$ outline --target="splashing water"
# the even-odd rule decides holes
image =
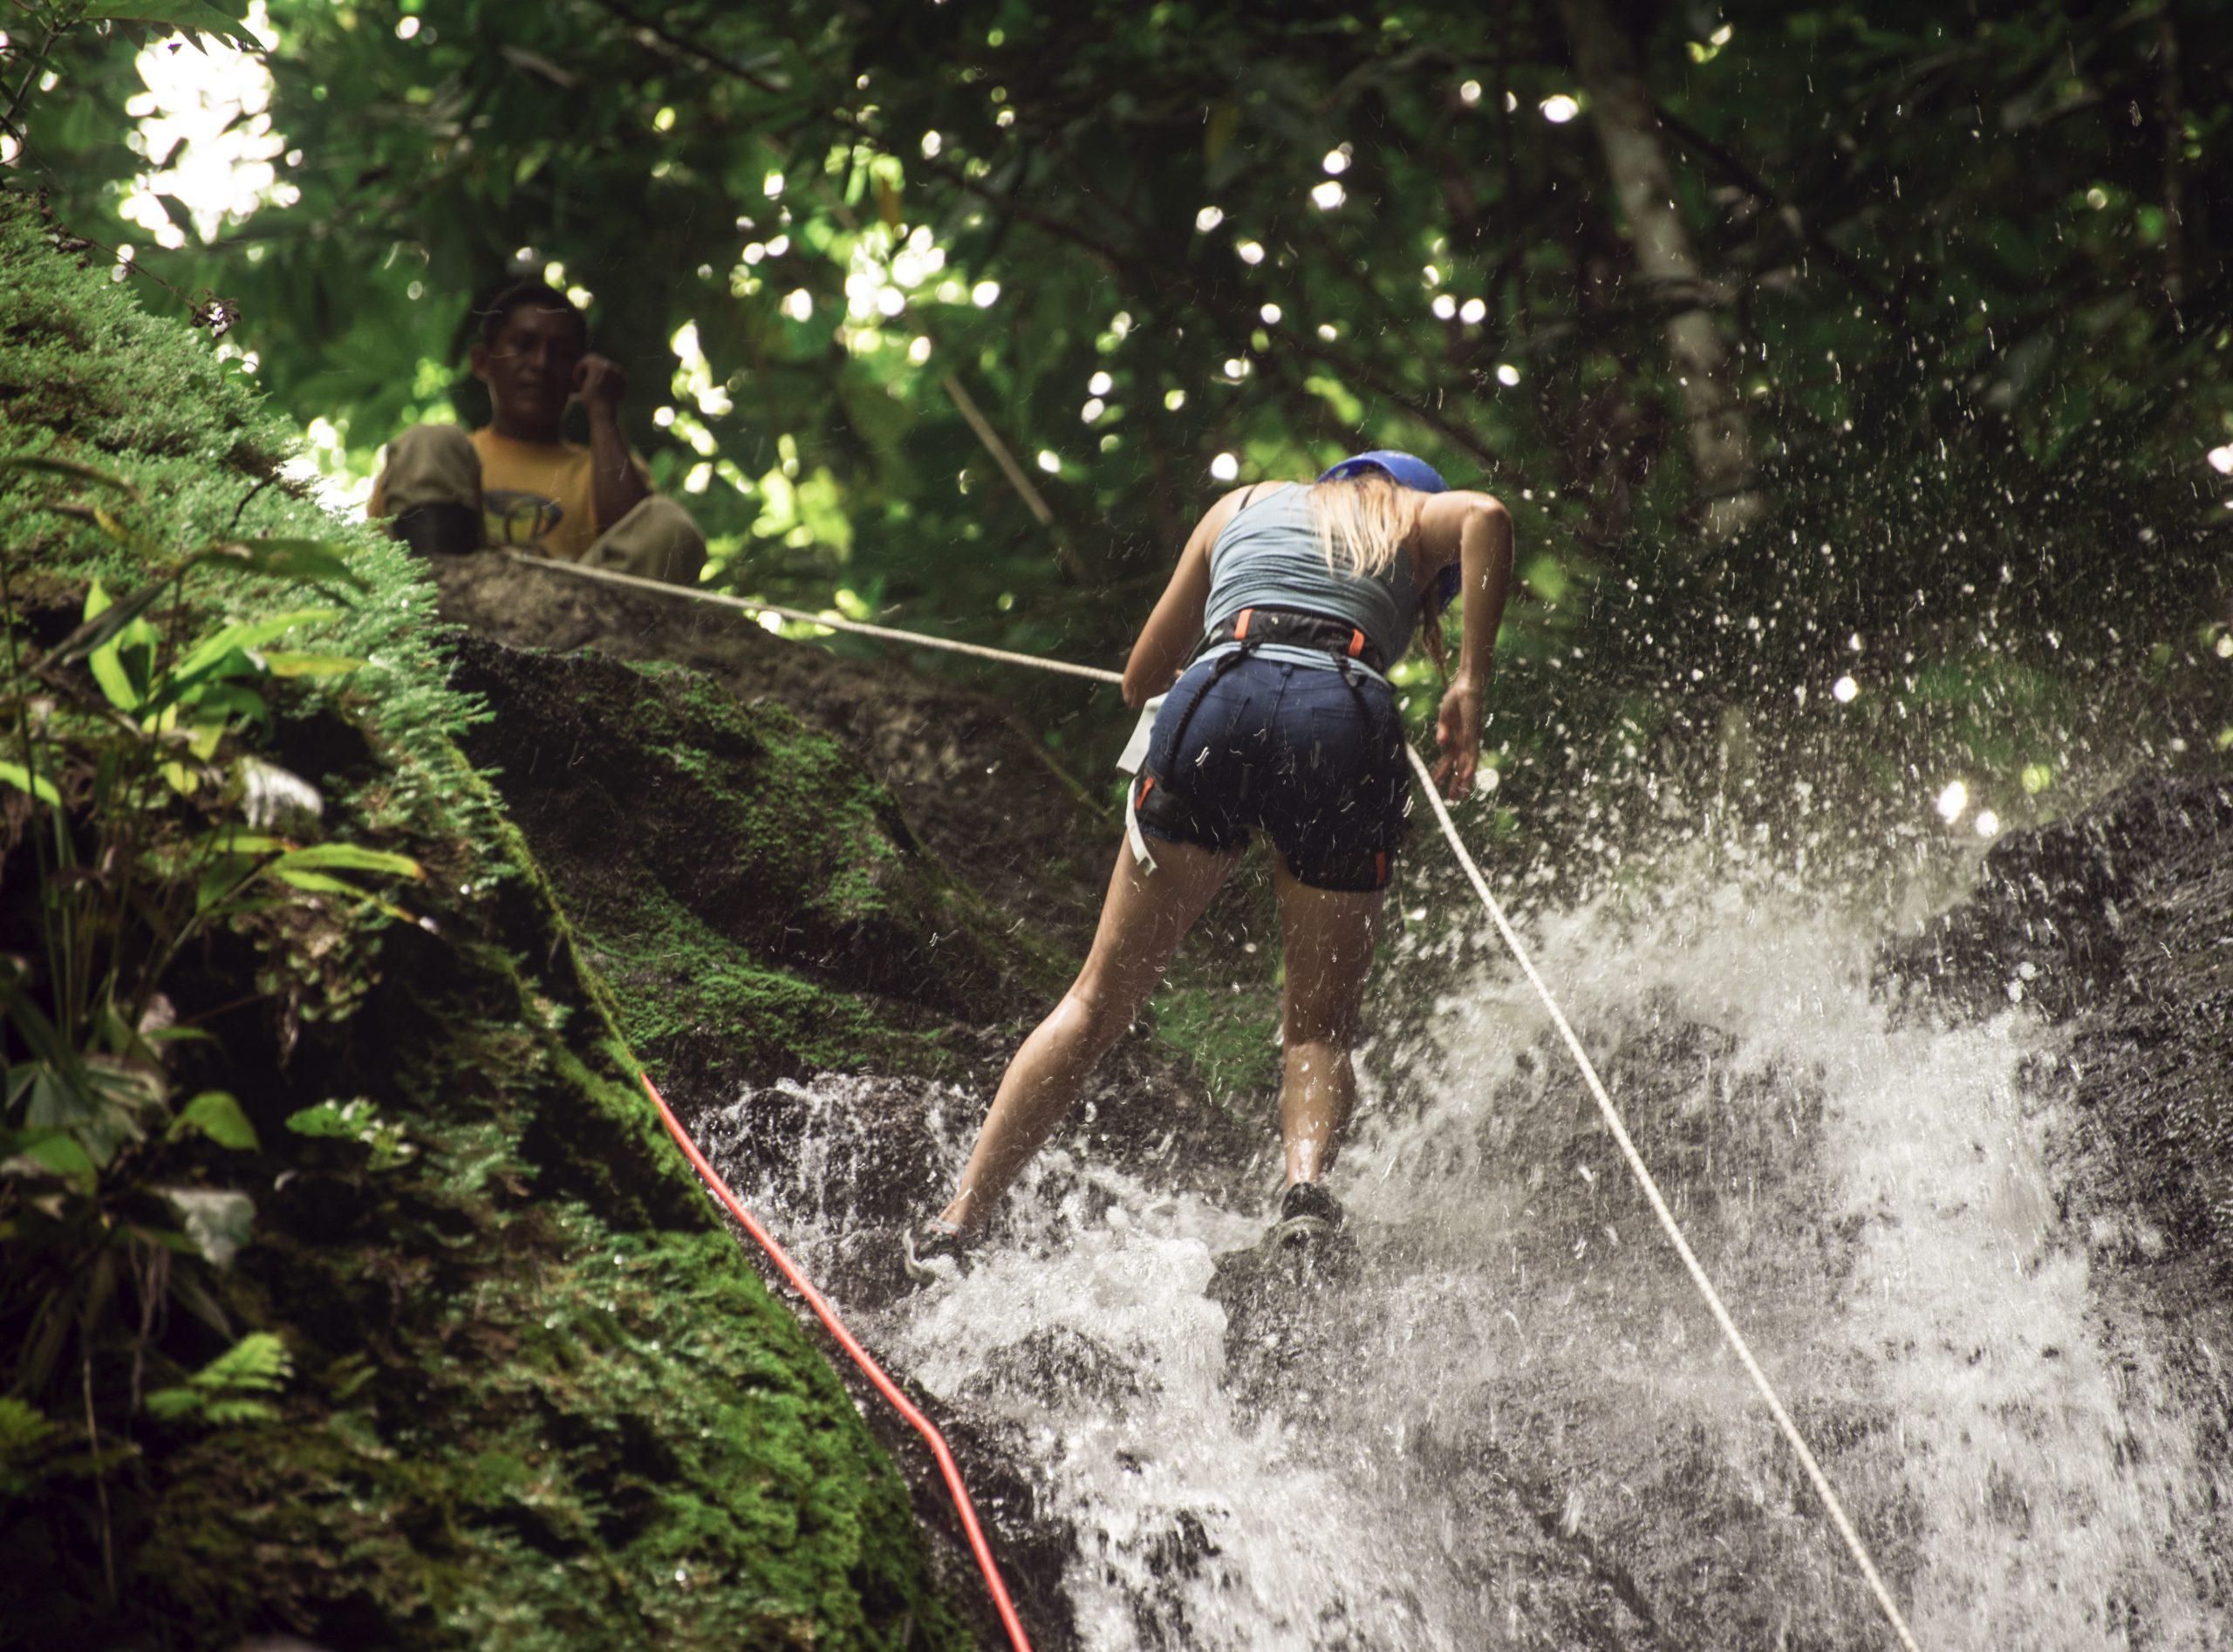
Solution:
[[[1216,1257],[1254,1242],[1267,1215],[1250,1195],[1179,1194],[1052,1149],[1017,1190],[1018,1241],[970,1273],[865,1316],[895,1361],[932,1391],[1009,1440],[1076,1545],[1063,1586],[1088,1647],[1875,1646],[1892,1642],[1829,1526],[1663,1240],[1526,986],[1469,944],[1467,959],[1397,958],[1383,988],[1440,973],[1434,1010],[1362,1053],[1363,1108],[1335,1179],[1361,1246],[1356,1281],[1297,1293],[1272,1313],[1233,1317],[1210,1294]],[[1723,884],[1644,908],[1607,900],[1540,921],[1539,956],[1697,1248],[1929,1647],[2205,1647],[2233,1643],[2207,1601],[2225,1587],[2214,1510],[2233,1502],[2149,1349],[2098,1312],[2086,1239],[2058,1220],[2054,1100],[2032,1076],[2056,1060],[2053,1034],[2020,1012],[1956,1030],[1895,1019],[1868,988],[1872,934],[1802,898]],[[861,1080],[789,1088],[813,1145],[756,1185],[779,1225],[844,1294],[851,1165],[838,1145],[862,1128]],[[942,1155],[933,1182],[957,1171],[979,1107],[948,1091],[923,1122]],[[751,1127],[741,1103],[713,1132]]]

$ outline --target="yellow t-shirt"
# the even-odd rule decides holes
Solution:
[[[522,441],[501,436],[491,427],[473,431],[468,438],[481,461],[483,542],[491,547],[518,550],[569,561],[579,561],[609,525],[597,517],[591,449],[573,441],[550,444]],[[375,518],[386,515],[383,475],[375,484],[366,513]],[[639,474],[645,474],[641,459],[631,454]]]
[[[524,442],[502,437],[490,427],[474,432],[470,439],[482,462],[483,538],[491,547],[529,550],[569,561],[581,560],[606,525],[596,519],[591,453],[586,447],[569,441],[554,445]]]

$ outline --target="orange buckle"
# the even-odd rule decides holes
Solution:
[[[1241,610],[1239,615],[1234,635],[1236,640],[1245,639],[1247,635],[1253,613],[1253,607]]]
[[[1347,652],[1349,656],[1353,658],[1360,655],[1366,641],[1366,638],[1361,630],[1353,629],[1350,643]]]

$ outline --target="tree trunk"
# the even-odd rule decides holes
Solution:
[[[1722,540],[1758,517],[1764,502],[1756,485],[1753,447],[1748,425],[1735,391],[1727,349],[1712,310],[1705,303],[1697,256],[1675,201],[1670,164],[1635,44],[1608,0],[1559,0],[1559,8],[1618,201],[1632,231],[1636,267],[1644,282],[1671,297],[1680,295],[1692,302],[1670,315],[1664,326],[1667,348],[1680,386],[1707,539]]]

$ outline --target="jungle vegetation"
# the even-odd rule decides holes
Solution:
[[[1973,697],[1989,663],[2031,701],[2068,660],[2126,678],[2216,666],[2233,435],[2224,250],[2233,18],[2203,3],[1803,6],[1533,0],[1502,8],[975,3],[727,6],[620,0],[260,3],[252,17],[267,77],[223,140],[256,162],[230,211],[178,199],[200,156],[168,148],[145,55],[216,51],[237,0],[195,5],[200,45],[123,18],[189,9],[27,3],[10,39],[16,179],[50,190],[63,220],[216,317],[279,406],[311,425],[321,463],[361,483],[384,437],[407,420],[481,416],[462,354],[471,298],[521,268],[587,293],[600,346],[630,368],[632,436],[710,530],[722,586],[1022,648],[1114,661],[1194,515],[1226,481],[1301,474],[1360,444],[1409,446],[1515,510],[1528,593],[1508,630],[1515,705],[1540,710],[1530,672],[1604,683],[1592,767],[1697,698],[1823,707],[1848,675],[1865,726]],[[1976,754],[2011,818],[2060,754],[2013,747]],[[1533,736],[1510,729],[1500,758],[1524,768]],[[1050,737],[1093,746],[1103,718]]]

